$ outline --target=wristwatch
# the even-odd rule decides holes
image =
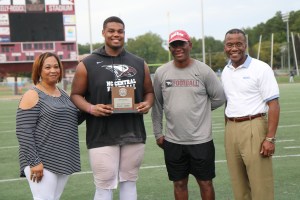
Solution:
[[[275,144],[276,140],[276,138],[274,137],[266,137],[265,140],[271,143]]]

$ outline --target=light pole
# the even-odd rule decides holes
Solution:
[[[88,12],[89,16],[89,29],[90,43],[90,53],[92,53],[93,49],[92,39],[92,35],[91,22],[91,15],[90,4],[90,0],[88,0],[88,10],[89,14]]]
[[[170,33],[170,12],[167,12],[168,27],[168,36]],[[172,60],[171,59],[171,53],[169,49],[169,46],[168,42],[167,42],[166,42],[168,50],[168,61]],[[168,41],[168,39],[166,40]]]
[[[288,12],[284,14],[282,14],[282,18],[283,22],[286,22],[287,24],[287,55],[288,69],[289,73],[290,71],[290,55],[289,40],[289,12]]]
[[[204,26],[203,11],[203,0],[201,0],[201,6],[202,12],[201,10],[202,16],[202,49],[203,63],[207,63],[205,61],[205,41],[204,30]]]

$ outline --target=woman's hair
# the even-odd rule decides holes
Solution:
[[[59,58],[56,54],[50,52],[46,52],[46,53],[41,54],[37,57],[36,58],[33,64],[32,71],[32,80],[34,84],[35,85],[40,82],[42,68],[44,63],[46,59],[50,57],[54,57],[57,61],[61,72],[58,81],[59,83],[62,79],[63,75],[63,67],[61,62]]]

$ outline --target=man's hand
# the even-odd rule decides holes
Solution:
[[[265,157],[269,157],[274,155],[273,154],[275,153],[275,144],[271,142],[264,140],[262,144],[260,154]]]
[[[151,107],[151,105],[147,102],[140,102],[138,106],[137,107],[137,111],[140,113],[147,114],[149,110]]]
[[[157,145],[161,148],[164,149],[163,146],[164,140],[164,136],[161,137],[156,140]]]
[[[95,116],[98,117],[109,116],[113,113],[113,109],[110,105],[100,104],[95,104],[97,105],[92,105],[89,112],[90,112],[90,114]]]

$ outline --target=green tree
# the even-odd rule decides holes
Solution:
[[[259,59],[269,64],[271,64],[271,41],[264,41],[261,43],[260,56],[259,54]],[[281,54],[280,50],[281,44],[277,43],[274,43],[273,46],[273,66],[271,67],[276,67],[278,68],[281,64]],[[254,54],[252,57],[257,58],[258,50],[259,43],[257,43],[257,44],[253,46],[253,50]]]
[[[84,44],[78,44],[78,47],[79,55],[88,54],[90,53],[90,44],[88,43]],[[91,46],[93,46],[93,50],[94,50],[104,45],[103,43],[96,43]]]
[[[254,57],[257,57],[257,52],[259,40],[260,35],[262,35],[262,39],[261,52],[260,59],[268,63],[270,62],[270,54],[271,56],[270,50],[271,36],[273,32],[274,38],[273,46],[274,44],[273,66],[277,67],[281,67],[281,59],[282,53],[287,55],[287,50],[281,52],[281,47],[286,46],[287,36],[287,24],[283,21],[282,16],[282,12],[278,11],[273,18],[269,19],[266,23],[261,23],[256,26],[252,28],[248,28],[244,29],[248,37],[248,44],[249,54]],[[289,15],[289,31],[295,33],[295,45],[298,61],[300,56],[299,38],[300,28],[300,11],[292,11]],[[293,53],[291,35],[290,38],[291,63],[295,63]]]
[[[225,54],[223,53],[225,52],[214,52],[213,54],[212,52],[211,59],[210,63],[206,63],[209,64],[214,71],[218,71],[219,69],[223,69],[224,67],[227,63],[227,58]]]
[[[205,46],[206,62],[207,64],[211,63],[212,57],[214,53],[219,52],[223,52],[223,45],[222,41],[218,40],[216,40],[212,37],[205,37]],[[197,39],[194,37],[192,37],[191,40],[193,47],[191,53],[191,57],[202,61],[203,56],[202,55],[202,39]]]
[[[163,46],[164,42],[162,38],[158,35],[150,32],[146,33],[146,34],[139,36],[135,38],[129,38],[127,41],[126,45],[126,49],[132,53],[137,55],[143,58],[147,63],[151,64],[160,63],[164,63],[168,61],[168,52]]]

